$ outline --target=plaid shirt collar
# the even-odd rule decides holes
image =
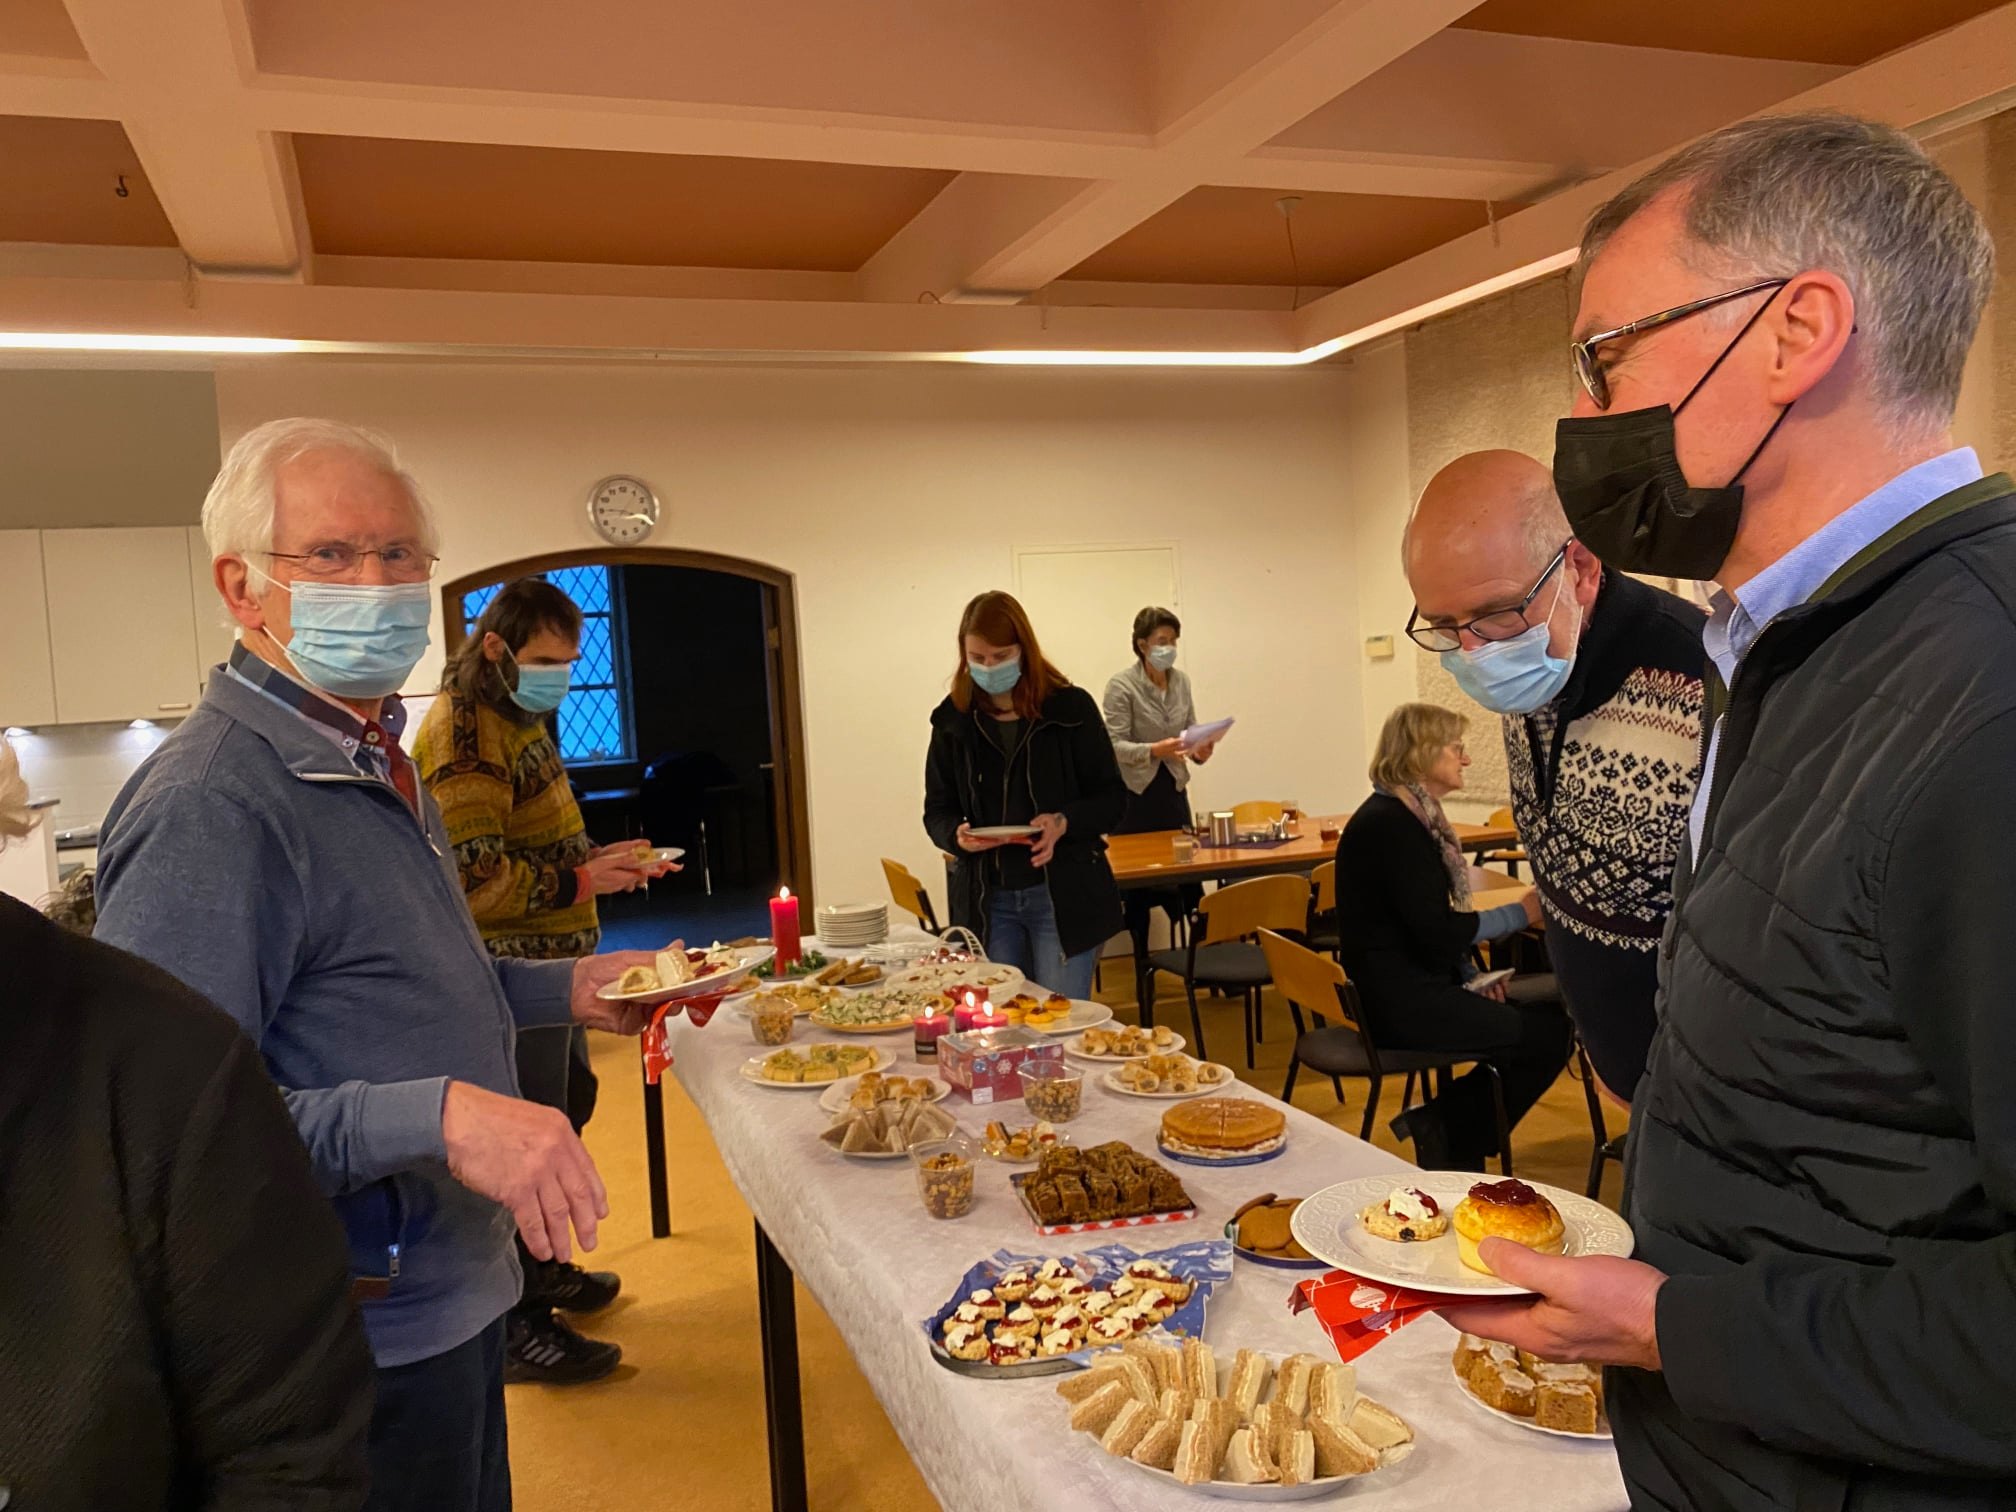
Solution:
[[[396,693],[385,698],[378,722],[361,720],[347,709],[313,691],[239,642],[233,648],[227,665],[230,675],[286,707],[338,747],[361,774],[391,781],[391,762],[385,748],[398,740],[407,719],[402,701]]]

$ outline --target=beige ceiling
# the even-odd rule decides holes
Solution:
[[[0,327],[276,336],[323,342],[584,351],[907,354],[1008,347],[1329,352],[1562,265],[1582,216],[1638,164],[1724,122],[1776,108],[1852,108],[1928,131],[1999,108],[2016,90],[2016,0],[1236,0],[1020,0],[1010,6],[925,0],[377,0],[0,0]],[[1296,196],[1294,261],[1276,201]]]

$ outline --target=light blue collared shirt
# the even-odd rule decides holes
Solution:
[[[1718,590],[1711,599],[1711,616],[1703,633],[1704,647],[1726,686],[1732,685],[1740,660],[1773,618],[1806,602],[1835,572],[1866,547],[1935,500],[1984,477],[1974,450],[1962,447],[1916,465],[1853,504],[1732,593]],[[1690,815],[1691,853],[1699,855],[1721,728],[1719,717],[1711,735]]]

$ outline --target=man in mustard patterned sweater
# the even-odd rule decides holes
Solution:
[[[429,710],[414,740],[415,763],[442,813],[474,920],[494,957],[543,960],[590,955],[600,942],[596,895],[630,890],[674,867],[639,864],[637,839],[596,849],[591,843],[547,720],[566,695],[581,628],[581,611],[559,588],[529,577],[509,584],[496,595],[445,670],[442,695]],[[507,1380],[570,1384],[604,1377],[620,1361],[620,1346],[584,1339],[556,1315],[556,1309],[590,1312],[613,1301],[621,1282],[612,1272],[586,1272],[576,1265],[538,1262],[521,1249],[526,1293],[507,1319]],[[519,1080],[526,1096],[566,1110],[580,1127],[593,1109],[593,1082],[581,1037],[531,1030],[518,1035]]]

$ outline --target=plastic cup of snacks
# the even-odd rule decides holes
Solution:
[[[752,1002],[748,1015],[753,1037],[757,1043],[766,1046],[781,1046],[791,1039],[797,1013],[790,1002],[777,999],[765,1000],[760,998]]]
[[[957,1135],[913,1144],[909,1150],[916,1173],[921,1200],[927,1213],[934,1218],[957,1219],[970,1212],[974,1201],[976,1168],[974,1154],[969,1141]]]
[[[1024,1062],[1019,1071],[1025,1105],[1036,1118],[1055,1124],[1067,1122],[1078,1116],[1082,1107],[1083,1073],[1077,1067],[1054,1061]]]

